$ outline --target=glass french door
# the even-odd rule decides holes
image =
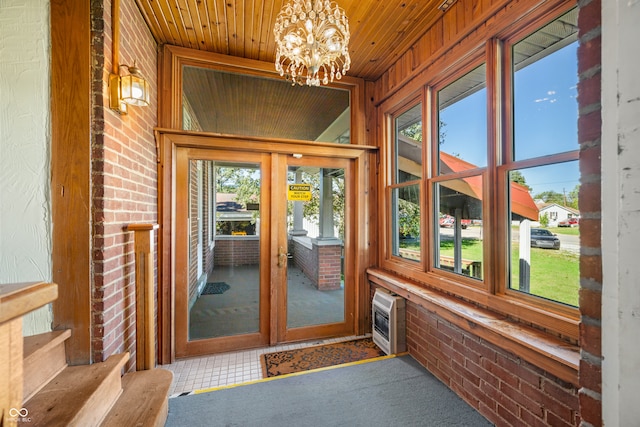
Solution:
[[[354,273],[347,268],[349,263],[353,221],[348,217],[352,161],[338,158],[302,157],[282,154],[189,148],[178,148],[176,153],[175,228],[175,348],[177,358],[264,346],[271,344],[350,334],[354,332]]]
[[[175,340],[176,358],[267,345],[269,340],[270,299],[268,257],[270,237],[270,158],[269,154],[224,152],[220,150],[181,148],[176,152],[175,243]]]
[[[349,264],[352,233],[352,220],[348,215],[350,204],[351,161],[345,159],[285,156],[286,164],[279,175],[286,178],[286,182],[279,184],[279,189],[286,189],[286,196],[278,198],[278,216],[280,220],[277,238],[278,242],[278,258],[276,276],[280,288],[277,313],[278,341],[283,342],[348,334],[354,331],[353,305],[354,288],[350,270],[346,268]]]

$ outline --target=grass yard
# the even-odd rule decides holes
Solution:
[[[578,305],[579,277],[579,254],[562,250],[561,251],[537,248],[531,248],[530,287],[530,293],[542,297],[574,306]],[[517,245],[512,251],[512,289],[518,289],[519,277],[519,253]]]
[[[580,231],[579,227],[552,227],[548,228],[548,230],[555,234],[572,235],[580,236]]]
[[[483,260],[483,248],[481,240],[473,239],[466,239],[462,238],[462,258],[472,260]],[[453,256],[454,254],[454,240],[441,240],[440,245],[440,255]]]
[[[530,287],[530,294],[573,306],[578,306],[579,274],[579,254],[563,250],[554,250],[535,248],[531,248]],[[483,260],[483,249],[481,240],[471,239],[462,239],[462,258],[472,260]],[[511,289],[519,290],[519,247],[515,244],[511,252],[512,275]],[[442,240],[440,250],[441,255],[453,256],[454,250],[453,240]],[[561,233],[567,230],[566,234],[579,234],[579,230],[575,228],[559,228],[558,230],[552,229],[554,233]],[[407,249],[413,249],[420,250],[418,245]]]
[[[578,291],[580,287],[580,259],[577,253],[564,250],[557,251],[549,249],[531,248],[530,286],[529,293],[543,298],[578,307]],[[475,239],[462,239],[462,258],[469,260],[482,260],[482,241]],[[511,249],[511,289],[519,290],[519,275],[520,271],[519,248],[516,242]],[[453,240],[441,240],[440,245],[440,254],[453,257]],[[579,235],[581,230],[577,227],[573,228],[567,227],[549,228],[552,233],[560,234]],[[413,243],[401,247],[411,250],[420,251],[419,244]]]

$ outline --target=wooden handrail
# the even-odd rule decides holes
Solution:
[[[57,285],[53,283],[41,282],[27,282],[23,283],[0,284],[0,324],[19,318],[26,314],[55,300],[58,295]]]
[[[55,300],[58,295],[57,285],[53,283],[39,282],[0,284],[0,426],[18,426],[16,411],[22,410],[23,396],[23,351],[22,316]]]
[[[154,265],[154,231],[160,227],[156,224],[131,224],[127,226],[127,231],[134,231],[134,244],[136,279],[136,370],[147,370],[155,368],[155,361],[156,351],[155,340]]]

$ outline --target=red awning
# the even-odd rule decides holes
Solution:
[[[538,220],[539,211],[527,188],[519,183],[511,182],[510,190],[511,208],[513,213],[534,221]],[[441,185],[454,191],[474,198],[480,201],[482,200],[482,177],[478,175],[440,183]],[[440,156],[442,173],[454,173],[477,168],[476,166],[459,158],[441,151]]]

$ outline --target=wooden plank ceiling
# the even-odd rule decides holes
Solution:
[[[283,79],[255,78],[257,77],[186,66],[183,76],[183,101],[189,104],[192,117],[197,122],[183,127],[188,130],[198,130],[228,134],[292,139],[314,141],[324,134],[324,142],[334,142],[339,135],[325,135],[325,131],[349,106],[349,92],[333,88],[298,86],[292,88],[291,84]],[[338,133],[342,134],[346,129],[340,129]]]
[[[156,41],[160,44],[167,44],[214,52],[227,55],[269,62],[275,61],[275,48],[273,29],[276,18],[286,0],[136,0],[139,7]],[[338,0],[338,4],[344,9],[348,17],[351,31],[350,52],[352,65],[348,75],[374,81],[379,77],[444,13],[437,8],[443,0]]]

